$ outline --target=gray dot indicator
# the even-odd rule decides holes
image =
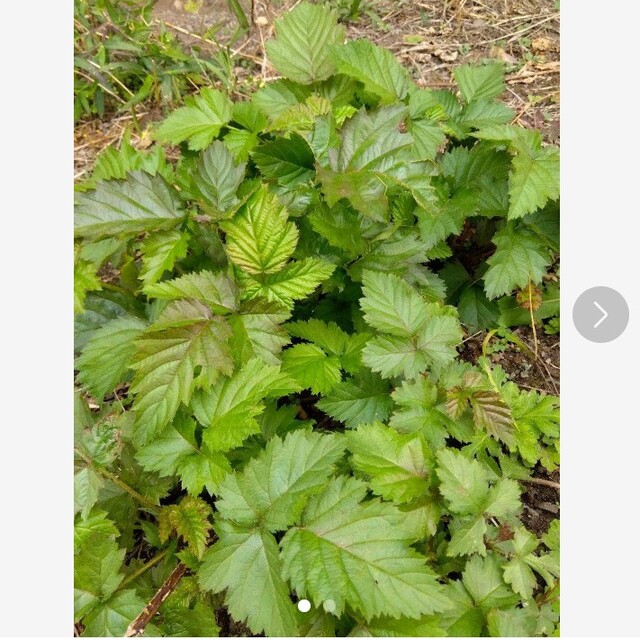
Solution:
[[[589,341],[597,343],[606,343],[617,339],[626,329],[629,319],[629,309],[626,301],[622,295],[614,289],[604,286],[597,286],[586,290],[576,300],[573,310],[573,321],[579,333]]]

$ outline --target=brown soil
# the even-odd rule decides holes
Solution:
[[[505,61],[507,73],[507,90],[503,99],[517,112],[514,122],[541,129],[546,141],[559,142],[559,13],[553,0],[363,0],[359,18],[346,24],[350,38],[365,37],[392,50],[406,65],[419,85],[440,88],[451,86],[451,69],[459,64],[489,58]],[[173,33],[187,46],[198,44],[202,55],[228,50],[231,55],[236,83],[235,98],[243,97],[250,88],[277,77],[264,52],[264,41],[273,36],[275,19],[296,4],[299,0],[254,0],[254,25],[248,34],[234,39],[237,23],[225,0],[202,0],[197,13],[190,12],[188,0],[158,0],[153,15],[157,27]],[[127,127],[131,127],[133,116],[117,114],[102,120],[93,120],[79,124],[75,132],[75,178],[80,179],[89,172],[99,152],[111,144],[119,143]],[[140,105],[136,112],[143,133],[132,132],[131,141],[134,146],[146,146],[151,142],[147,126],[163,117],[161,109]],[[240,0],[246,15],[251,16],[250,0]]]

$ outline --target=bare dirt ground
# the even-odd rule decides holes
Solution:
[[[559,142],[559,11],[554,0],[362,0],[358,18],[347,23],[348,36],[352,38],[365,37],[391,50],[410,70],[416,82],[421,86],[443,88],[451,85],[451,69],[457,65],[489,58],[503,60],[507,73],[507,89],[504,99],[516,112],[515,123],[541,129],[547,142]],[[248,34],[239,39],[232,39],[237,23],[225,0],[203,0],[197,14],[188,9],[186,0],[158,0],[154,9],[155,24],[177,35],[187,46],[196,45],[212,54],[226,48],[232,59],[237,97],[245,96],[249,89],[276,77],[264,53],[264,42],[273,35],[276,18],[296,5],[300,0],[254,0],[253,12],[250,0],[240,0],[247,15],[253,14],[254,25]],[[90,171],[97,155],[109,145],[118,143],[133,119],[131,114],[117,114],[108,118],[78,123],[75,132],[75,158],[74,174],[77,180]],[[132,145],[148,145],[151,139],[144,128],[163,117],[161,109],[141,106],[136,110],[136,116],[143,129],[141,133],[132,133]],[[347,0],[338,0],[333,4],[348,6]]]

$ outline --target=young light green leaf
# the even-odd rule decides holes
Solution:
[[[190,149],[199,150],[206,148],[218,135],[222,126],[229,122],[232,116],[232,103],[221,91],[206,87],[201,90],[199,95],[185,98],[185,106],[175,111],[166,118],[156,132],[156,140],[176,144],[187,141]]]
[[[200,498],[192,496],[185,496],[178,504],[174,504],[163,507],[158,517],[159,537],[161,542],[166,542],[172,532],[184,540],[189,550],[199,559],[204,553],[211,528],[210,519],[212,515],[212,508]]]
[[[304,1],[293,10],[286,13],[276,21],[276,38],[267,42],[266,49],[269,59],[279,73],[291,80],[305,84],[310,84],[327,78],[334,73],[335,68],[329,56],[330,46],[343,42],[345,34],[345,28],[337,23],[337,12],[325,5],[314,5]]]
[[[328,278],[333,273],[335,266],[321,259],[313,257],[309,257],[299,261],[291,263],[279,272],[265,276],[259,281],[249,278],[242,281],[247,298],[263,297],[270,301],[279,303],[289,308],[293,306],[293,302],[304,298],[313,292],[319,284]]]
[[[318,346],[311,344],[298,344],[282,353],[283,371],[299,383],[302,388],[310,388],[313,393],[329,393],[342,379],[340,361],[337,356],[329,356]]]
[[[236,310],[237,306],[237,288],[232,279],[224,273],[215,273],[211,271],[191,272],[178,278],[148,285],[144,289],[147,296],[165,300],[193,300],[202,302],[215,313],[225,315]]]
[[[226,249],[230,259],[243,270],[250,274],[266,275],[279,272],[293,254],[298,240],[298,232],[294,223],[289,221],[287,212],[275,196],[263,186],[247,203],[235,218],[221,225],[226,234]]]
[[[189,236],[177,231],[166,231],[149,235],[141,244],[142,264],[139,277],[145,286],[158,282],[164,273],[172,270],[176,261],[186,256]]]

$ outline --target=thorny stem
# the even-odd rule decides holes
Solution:
[[[94,464],[92,460],[76,447],[74,447],[74,451],[79,457],[100,474],[111,481],[145,507],[155,514],[158,514],[158,507],[128,485],[115,475],[102,467]]]
[[[533,283],[529,282],[528,290],[529,306],[530,317],[534,343],[534,359],[537,360],[538,358],[538,342],[533,309],[532,294],[532,284]]]

